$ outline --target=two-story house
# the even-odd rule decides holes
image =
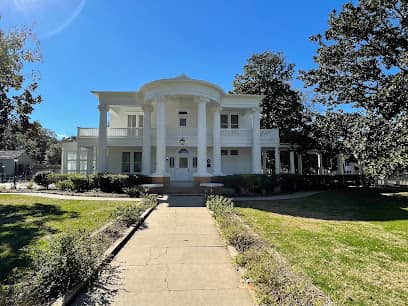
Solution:
[[[260,130],[260,103],[263,97],[258,95],[243,95],[227,94],[218,86],[205,81],[192,79],[182,75],[175,78],[158,80],[146,84],[137,91],[124,92],[92,91],[99,101],[99,128],[78,128],[76,142],[64,143],[62,155],[62,172],[93,173],[105,173],[144,174],[152,177],[154,182],[185,181],[209,181],[211,177],[231,174],[262,173],[263,169],[261,151],[275,150],[276,168],[279,173],[279,133],[277,129]],[[291,166],[294,172],[294,158],[291,151]]]

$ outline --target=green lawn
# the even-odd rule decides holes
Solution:
[[[331,191],[301,199],[271,202],[257,201],[241,203],[239,212],[244,221],[274,246],[283,255],[289,260],[295,271],[305,274],[337,304],[370,305],[406,305],[408,301],[408,193],[396,193],[392,194],[358,191]]]
[[[19,195],[0,195],[0,283],[11,274],[11,270],[15,267],[24,267],[28,261],[28,256],[26,250],[32,248],[43,248],[47,243],[47,238],[56,233],[65,232],[79,228],[91,231],[94,231],[107,222],[114,207],[118,205],[123,205],[128,202],[122,201],[94,201],[72,200],[59,200]]]

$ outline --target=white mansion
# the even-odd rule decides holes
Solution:
[[[64,142],[62,154],[62,172],[93,173],[113,173],[136,174],[140,173],[152,177],[154,182],[185,181],[208,181],[211,177],[231,174],[262,173],[266,166],[266,160],[261,156],[268,152],[274,156],[274,173],[280,173],[280,149],[290,150],[289,173],[302,173],[302,164],[300,155],[295,163],[295,152],[290,146],[280,145],[279,133],[277,129],[260,129],[260,103],[263,97],[258,95],[243,95],[227,94],[218,86],[205,81],[195,80],[183,75],[175,78],[158,80],[146,84],[137,91],[124,92],[96,91],[91,92],[99,99],[99,128],[78,128],[76,142]]]

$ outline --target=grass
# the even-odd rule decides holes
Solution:
[[[29,251],[35,248],[45,248],[49,237],[58,233],[65,232],[80,228],[89,231],[93,231],[97,229],[107,222],[110,218],[111,213],[116,206],[128,204],[130,202],[122,201],[96,201],[74,200],[60,200],[20,195],[0,195],[0,283],[12,274],[13,268],[22,268],[26,267],[30,260]]]
[[[273,202],[257,201],[240,203],[239,213],[242,219],[276,248],[278,252],[288,259],[294,270],[310,277],[315,285],[328,295],[337,304],[360,305],[406,305],[408,298],[408,193],[384,193],[364,191],[329,191],[306,198]]]

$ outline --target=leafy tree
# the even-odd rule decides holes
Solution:
[[[303,106],[301,96],[298,92],[292,89],[289,83],[292,79],[294,71],[294,64],[286,64],[282,53],[275,53],[267,51],[259,54],[255,54],[249,58],[244,66],[242,74],[236,75],[233,81],[233,93],[240,94],[251,94],[266,95],[261,104],[262,109],[261,128],[278,128],[284,131],[299,128],[302,121],[302,114]]]
[[[366,162],[369,172],[373,174],[388,174],[398,169],[407,168],[408,128],[407,122],[408,97],[408,2],[401,0],[361,0],[356,3],[350,2],[345,4],[340,12],[333,11],[329,17],[329,29],[323,34],[312,36],[311,40],[317,42],[318,46],[317,54],[314,59],[318,67],[306,72],[301,72],[301,78],[307,86],[313,86],[315,94],[313,99],[332,108],[346,103],[361,110],[362,114],[349,131],[350,138],[350,150],[354,151],[358,159]]]
[[[7,33],[0,28],[0,146],[3,146],[4,136],[6,131],[9,127],[18,128],[23,132],[30,127],[29,117],[33,110],[33,105],[41,102],[41,96],[33,94],[38,86],[38,74],[34,71],[28,72],[27,65],[37,62],[41,60],[38,44],[29,29],[12,30]]]

